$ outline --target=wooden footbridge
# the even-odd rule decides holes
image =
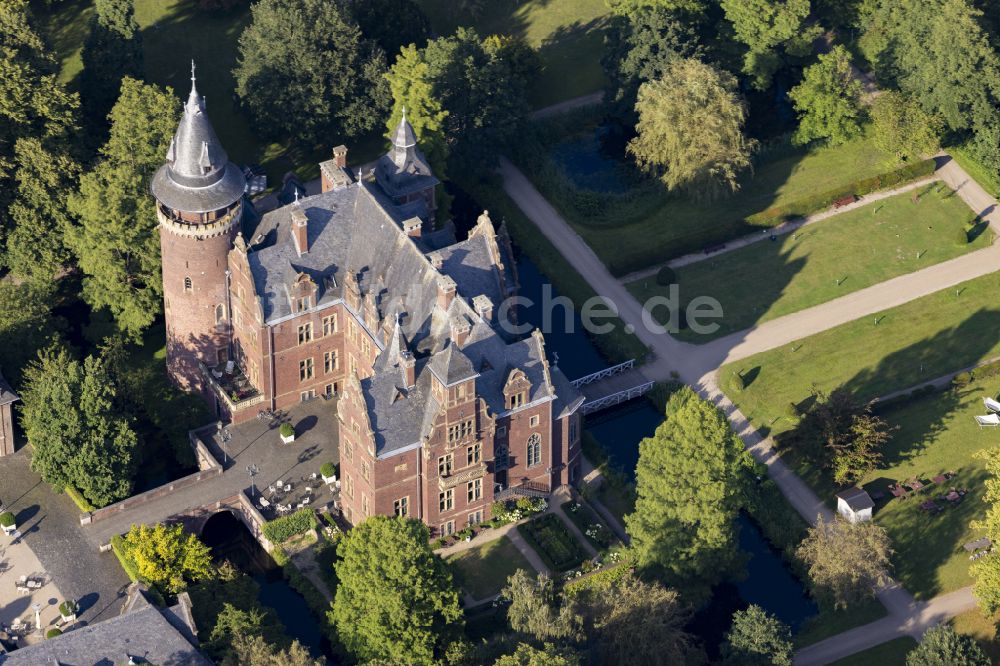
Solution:
[[[590,414],[628,401],[641,396],[648,392],[654,387],[655,383],[647,378],[635,365],[635,359],[624,362],[571,381],[573,385],[584,395],[585,401],[580,409],[583,414]]]

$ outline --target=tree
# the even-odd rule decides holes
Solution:
[[[939,136],[943,128],[940,120],[937,116],[925,111],[917,101],[898,91],[884,91],[875,98],[870,110],[870,114],[874,130],[872,139],[877,147],[901,160],[909,162],[934,153],[940,148]]]
[[[527,89],[530,75],[530,59],[526,58],[521,47],[513,48],[507,40],[481,40],[474,30],[460,27],[454,35],[429,41],[423,49],[404,48],[387,77],[395,102],[388,130],[393,131],[404,106],[425,151],[435,167],[447,156],[450,172],[478,175],[488,173],[497,163],[499,150],[515,137],[521,122],[528,114]]]
[[[796,551],[796,555],[807,567],[814,591],[818,596],[830,602],[836,608],[843,608],[874,596],[875,588],[887,580],[892,550],[889,539],[884,529],[870,522],[852,524],[838,518],[827,522],[820,516]]]
[[[389,106],[389,88],[384,76],[386,69],[385,54],[377,44],[364,38],[344,3],[321,0],[263,0],[252,5],[252,20],[239,38],[237,66],[233,72],[237,94],[250,113],[253,124],[268,138],[295,140],[308,147],[337,136],[356,137],[377,127]]]
[[[89,356],[82,363],[71,357],[64,347],[52,347],[40,353],[38,359],[27,368],[21,395],[21,424],[32,447],[31,466],[44,480],[60,489],[72,485],[95,505],[102,506],[127,497],[131,491],[135,452],[138,442],[129,417],[123,410],[117,387],[112,380],[105,359]]]
[[[161,309],[162,288],[155,202],[149,194],[149,183],[153,173],[162,165],[177,122],[178,103],[170,89],[163,89],[126,77],[122,83],[122,92],[110,115],[112,125],[108,141],[101,149],[101,161],[80,179],[79,191],[70,196],[69,207],[80,218],[80,227],[74,228],[68,240],[84,273],[83,297],[94,310],[107,309],[113,315],[119,330],[136,340]]]
[[[261,636],[249,634],[237,634],[233,641],[234,652],[222,662],[222,666],[321,666],[324,662],[312,659],[308,650],[297,641],[293,641],[290,647],[286,649],[280,649],[268,643]]]
[[[720,0],[727,20],[732,24],[736,37],[749,48],[744,60],[744,72],[752,77],[753,85],[761,91],[769,87],[773,76],[782,64],[782,53],[799,57],[807,56],[812,51],[812,41],[822,32],[818,25],[807,25],[810,9],[810,0]]]
[[[673,393],[667,404],[666,418],[652,437],[642,440],[636,472],[637,499],[634,512],[624,518],[641,566],[655,566],[665,571],[672,584],[683,585],[683,589],[711,586],[734,568],[737,549],[735,520],[743,501],[743,483],[751,464],[740,440],[718,408],[697,396],[688,386]]]
[[[40,281],[27,282],[19,284],[12,280],[0,280],[0,337],[4,342],[0,347],[0,366],[6,379],[15,387],[21,386],[22,371],[30,361],[37,357],[38,351],[56,342],[63,324],[61,318],[52,317],[51,309],[55,295],[53,284]]]
[[[649,8],[658,9],[664,9],[670,11],[681,11],[696,14],[704,12],[707,8],[705,0],[607,0],[607,4],[616,15],[632,16]]]
[[[890,440],[896,427],[891,427],[881,418],[871,413],[871,408],[866,406],[861,412],[853,417],[849,433],[850,442],[842,448],[834,451],[833,465],[835,483],[843,484],[855,483],[877,467],[882,460],[881,451]]]
[[[580,662],[579,658],[564,649],[560,650],[547,642],[541,649],[523,643],[518,645],[514,653],[510,655],[505,655],[494,661],[494,666],[578,666]]]
[[[738,176],[740,172],[750,167],[750,156],[757,143],[744,137],[742,129],[746,116],[746,108],[736,89],[736,79],[729,74],[694,59],[678,59],[668,63],[663,78],[643,84],[639,89],[636,110],[638,114],[637,135],[626,147],[641,168],[659,177],[669,190],[685,189],[698,198],[710,198],[739,190]]]
[[[189,583],[205,580],[212,575],[211,550],[193,534],[185,532],[183,526],[158,524],[152,527],[145,525],[133,525],[124,538],[124,545],[127,555],[135,564],[140,578],[164,592],[174,594],[185,590]]]
[[[681,603],[677,593],[658,584],[644,582],[633,575],[627,575],[613,583],[605,593],[595,596],[590,609],[596,632],[600,663],[619,664],[626,666],[686,664],[701,662],[703,655],[694,638],[683,629],[692,615]]]
[[[952,627],[946,624],[942,624],[928,630],[922,638],[918,646],[914,648],[906,655],[906,666],[990,666],[991,661],[972,637],[956,633]]]
[[[381,47],[390,63],[398,56],[402,47],[414,45],[418,48],[423,47],[430,33],[430,21],[414,0],[348,0],[351,12],[364,37],[374,41]]]
[[[642,83],[659,79],[664,75],[667,64],[678,58],[701,58],[703,54],[697,30],[688,16],[658,5],[640,7],[626,16],[614,16],[608,29],[602,63],[608,82],[603,101],[611,106],[611,113],[625,124],[634,125],[635,105],[638,89]]]
[[[790,628],[758,605],[750,605],[747,609],[734,613],[732,626],[726,635],[726,641],[722,649],[725,664],[735,666],[791,666],[793,651]]]
[[[515,631],[540,641],[556,639],[576,640],[582,637],[583,620],[572,600],[566,600],[560,605],[552,580],[540,573],[535,580],[519,569],[510,577],[500,595],[509,602],[507,616],[509,625]]]
[[[817,63],[805,69],[803,81],[788,93],[799,115],[799,125],[793,137],[795,144],[804,145],[816,139],[827,139],[831,145],[843,144],[861,133],[861,114],[860,105],[862,89],[861,83],[855,78],[849,53],[843,46],[837,45],[828,53],[820,55]]]
[[[119,95],[122,79],[126,77],[141,78],[143,74],[143,59],[141,33],[134,15],[134,0],[95,0],[95,14],[90,25],[90,31],[82,50],[83,70],[81,76],[81,88],[85,110],[93,126],[101,128],[99,136],[104,134],[103,123]]]
[[[338,546],[339,560],[336,565],[339,584],[330,618],[347,650],[360,661],[382,659],[397,663],[428,664],[441,657],[449,644],[461,635],[462,614],[457,593],[447,566],[430,549],[428,528],[417,520],[374,516],[367,519],[346,534]]]
[[[986,469],[989,475],[985,482],[984,500],[988,506],[984,519],[972,521],[971,528],[985,532],[986,536],[995,542],[1000,541],[1000,448],[994,447],[978,451],[974,457],[984,461]],[[975,580],[973,591],[984,613],[988,615],[994,614],[1000,607],[1000,555],[994,552],[976,560],[971,567],[971,572]]]

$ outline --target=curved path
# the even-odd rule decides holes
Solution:
[[[830,510],[803,481],[788,468],[770,445],[726,397],[717,384],[718,369],[723,363],[743,358],[921,297],[953,285],[995,271],[1000,265],[1000,244],[879,284],[703,345],[694,345],[675,340],[656,326],[640,304],[608,270],[594,252],[513,164],[502,157],[499,169],[505,191],[587,281],[597,294],[605,298],[655,356],[642,370],[657,382],[669,379],[673,370],[679,373],[680,378],[723,409],[753,456],[768,466],[769,474],[795,509],[811,524],[818,515],[830,516]],[[887,617],[807,647],[796,656],[796,664],[825,664],[905,634],[918,637],[930,626],[975,606],[969,587],[919,603],[900,585],[893,583],[880,590],[878,596],[889,612]],[[958,192],[959,196],[997,232],[1000,228],[1000,212],[995,201],[949,157],[939,155],[936,175]]]

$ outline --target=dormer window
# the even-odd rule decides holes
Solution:
[[[517,409],[528,403],[531,384],[523,370],[515,368],[510,373],[503,389],[507,410]]]
[[[312,307],[312,301],[311,297],[304,297],[295,299],[295,312],[302,312],[307,310]]]

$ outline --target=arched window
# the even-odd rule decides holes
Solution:
[[[217,324],[222,322],[225,318],[225,309],[223,304],[218,304],[215,309],[215,316]]]
[[[537,433],[533,433],[527,441],[527,466],[532,467],[541,463],[541,436]]]
[[[184,290],[189,293],[192,289],[192,281],[190,277],[186,276],[184,279]]]

